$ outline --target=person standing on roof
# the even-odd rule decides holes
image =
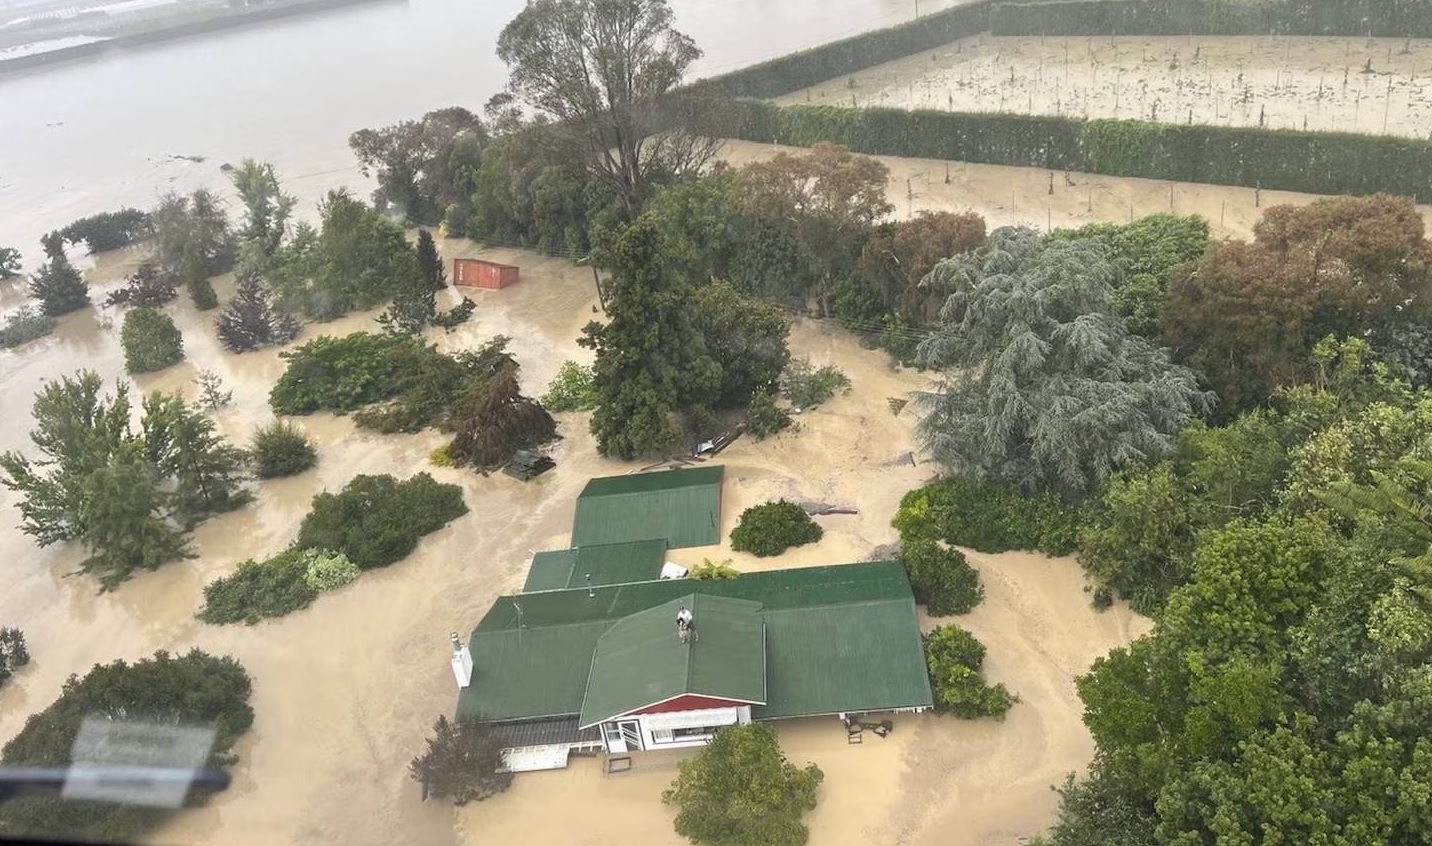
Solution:
[[[693,616],[689,610],[682,604],[677,613],[677,622],[678,636],[682,642],[686,642],[693,623]]]

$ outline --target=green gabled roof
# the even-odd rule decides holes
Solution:
[[[597,642],[579,720],[581,727],[595,725],[615,717],[689,693],[762,705],[766,698],[764,631],[760,602],[694,593],[624,617],[612,624]],[[698,638],[684,643],[677,634],[676,614],[683,604],[691,611]]]
[[[583,587],[587,585],[586,576],[590,573],[592,585],[618,584],[659,579],[665,559],[666,541],[660,538],[607,544],[593,544],[571,549],[535,553],[524,588],[523,593]]]
[[[572,537],[573,547],[630,541],[658,537],[666,539],[670,548],[712,545],[720,542],[720,510],[723,467],[719,465],[591,479],[578,497]]]
[[[458,715],[481,714],[493,720],[580,714],[598,640],[617,620],[692,595],[741,599],[761,603],[766,627],[766,705],[752,709],[759,717],[779,717],[932,705],[913,597],[903,566],[898,562],[875,562],[749,573],[728,581],[671,580],[596,587],[590,598],[585,588],[499,598],[479,623],[470,640],[474,671],[471,685],[460,693]],[[702,619],[697,619],[701,640],[696,649],[709,645]],[[675,638],[673,610],[667,631]],[[519,605],[523,628],[517,628]]]

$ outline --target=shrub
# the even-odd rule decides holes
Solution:
[[[957,626],[939,626],[924,638],[924,646],[937,710],[969,719],[991,716],[1002,719],[1017,699],[1003,684],[991,686],[986,684],[979,672],[986,653],[985,647],[969,632]]]
[[[317,453],[313,444],[302,430],[285,421],[277,421],[258,430],[253,437],[251,452],[255,475],[261,479],[291,476],[313,467],[317,460]]]
[[[252,625],[266,618],[280,617],[310,605],[319,591],[309,584],[306,578],[309,563],[301,549],[291,549],[264,561],[248,560],[240,564],[233,574],[210,583],[204,587],[205,605],[196,616],[201,620],[213,624],[228,624],[242,622]]]
[[[517,382],[512,370],[506,370],[487,380],[478,388],[471,390],[459,402],[453,416],[460,420],[453,440],[449,446],[450,455],[461,464],[468,465],[483,473],[496,469],[511,460],[519,449],[532,449],[556,438],[556,422],[540,404],[520,394]]]
[[[747,427],[757,440],[763,440],[791,426],[791,416],[776,404],[776,398],[770,391],[759,389],[753,395],[747,413]]]
[[[58,323],[55,319],[37,311],[29,306],[23,306],[8,317],[0,331],[0,349],[9,349],[50,334]]]
[[[832,366],[826,366],[816,369],[806,358],[792,358],[780,378],[781,394],[798,409],[813,408],[833,397],[837,392],[849,393],[850,381],[842,372]]]
[[[126,314],[121,333],[121,340],[124,352],[126,369],[129,373],[144,373],[164,369],[180,361],[184,357],[182,335],[171,319],[164,313],[148,308],[139,308]]]
[[[57,701],[30,717],[0,753],[0,763],[8,772],[31,767],[55,768],[69,765],[74,742],[85,719],[127,716],[139,720],[159,720],[165,724],[213,727],[215,733],[203,766],[228,769],[237,761],[232,746],[253,724],[253,712],[248,703],[252,682],[242,666],[232,658],[209,655],[196,649],[178,657],[162,651],[145,660],[93,666],[83,677],[70,676]],[[0,831],[42,841],[138,843],[149,839],[153,831],[176,814],[175,810],[118,803],[67,799],[56,796],[22,796],[0,804]],[[194,789],[185,798],[185,805],[202,805],[206,792]]]
[[[20,668],[29,663],[30,656],[27,650],[23,633],[19,629],[10,627],[0,627],[0,687]]]
[[[128,278],[125,285],[109,293],[104,302],[105,307],[124,305],[142,308],[156,308],[172,301],[178,296],[174,278],[163,272],[154,263],[145,263],[138,268],[135,273]]]
[[[287,362],[286,370],[270,391],[270,404],[276,414],[308,414],[319,410],[350,411],[364,405],[392,398],[398,391],[398,375],[430,353],[421,339],[411,336],[359,332],[341,337],[321,336],[281,355]]]
[[[501,771],[503,739],[493,731],[490,725],[477,718],[459,718],[455,723],[440,715],[433,726],[434,736],[428,739],[426,751],[410,763],[410,777],[424,785],[427,794],[439,798],[452,798],[454,805],[463,805],[470,801],[482,801],[508,789],[514,777],[511,772]]]
[[[738,578],[740,574],[732,565],[729,558],[720,562],[714,562],[709,559],[703,559],[702,563],[691,568],[689,572],[689,577],[696,580],[730,580]]]
[[[326,550],[310,549],[304,551],[303,558],[306,568],[304,578],[307,585],[317,592],[333,590],[351,583],[361,575],[361,570],[343,554]]]
[[[389,475],[362,475],[355,477],[338,495],[326,492],[315,495],[310,512],[301,523],[296,546],[305,549],[324,549],[343,553],[362,570],[387,566],[409,555],[421,537],[435,531],[468,511],[459,486],[439,483],[426,473],[420,473],[402,482]]]
[[[663,802],[678,807],[675,825],[676,832],[703,846],[802,846],[809,835],[801,817],[816,806],[817,792],[824,775],[814,763],[800,769],[789,761],[780,748],[774,727],[763,724],[746,724],[723,727],[695,756],[678,762],[679,774],[671,788],[662,794]]]
[[[429,455],[429,463],[438,467],[450,468],[458,466],[458,460],[454,457],[450,448],[451,444],[446,444],[433,450]]]
[[[799,506],[783,499],[747,508],[742,514],[738,524],[731,534],[731,545],[734,550],[751,552],[759,557],[767,557],[780,554],[790,547],[819,541],[823,535],[823,529]]]
[[[255,350],[269,345],[284,344],[296,338],[300,330],[298,321],[289,314],[274,307],[268,293],[256,277],[245,274],[241,269],[234,296],[215,318],[216,333],[222,345],[230,352],[239,353]]]
[[[516,362],[506,350],[507,338],[498,336],[476,350],[465,350],[452,356],[440,354],[432,347],[426,347],[395,373],[391,384],[384,389],[391,398],[357,410],[353,419],[358,426],[385,433],[416,432],[428,427],[435,427],[443,431],[459,430],[473,412],[473,403],[493,378],[505,372],[516,373]]]
[[[22,269],[21,254],[17,248],[0,246],[0,280],[6,280],[18,277]]]
[[[593,387],[593,369],[569,360],[564,362],[540,402],[549,411],[555,413],[595,409],[598,401],[598,396]]]
[[[1081,517],[1079,509],[1068,506],[1052,495],[1030,496],[998,483],[960,478],[951,478],[909,492],[903,498],[893,523],[906,543],[921,539],[937,539],[951,545],[968,547],[983,552],[1001,552],[1013,549],[1038,550],[1051,555],[1067,555],[1074,551]]]
[[[967,613],[983,601],[984,591],[978,572],[969,564],[962,553],[932,540],[917,539],[903,545],[901,557],[905,565],[916,600],[925,605],[930,616],[944,616]]]

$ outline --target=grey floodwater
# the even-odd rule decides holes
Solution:
[[[0,79],[0,241],[36,255],[38,235],[82,215],[125,204],[147,207],[163,192],[224,184],[218,165],[250,156],[274,162],[289,189],[307,201],[360,178],[345,140],[354,129],[387,124],[452,104],[479,110],[505,82],[505,68],[494,54],[498,32],[522,7],[522,0],[398,0],[230,31]],[[914,0],[674,0],[677,24],[705,50],[697,75],[709,75],[915,17]],[[955,3],[950,0],[923,0],[918,7],[925,14]],[[178,156],[205,157],[198,163]]]

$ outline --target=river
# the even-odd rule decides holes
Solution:
[[[498,32],[523,7],[520,0],[412,0],[375,4],[204,36],[95,60],[54,67],[0,80],[0,245],[15,245],[34,261],[40,234],[86,214],[125,205],[148,207],[163,192],[224,184],[218,165],[248,156],[274,162],[287,186],[308,207],[329,188],[360,179],[346,140],[351,131],[415,117],[430,109],[459,104],[477,111],[505,82],[505,68],[494,54]],[[955,3],[943,0],[673,0],[677,27],[691,35],[706,53],[695,72],[703,77],[874,28],[889,26]],[[173,156],[203,156],[201,164]]]

